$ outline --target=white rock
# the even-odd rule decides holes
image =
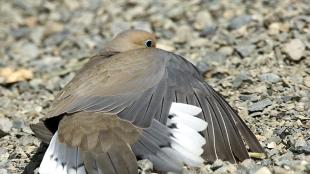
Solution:
[[[289,58],[295,61],[297,61],[301,59],[303,55],[305,50],[305,46],[303,42],[299,39],[294,39],[284,45],[284,50],[289,56]]]
[[[272,174],[270,170],[266,167],[263,167],[261,168],[254,173],[256,174]]]

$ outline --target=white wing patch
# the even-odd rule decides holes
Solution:
[[[205,139],[199,132],[204,131],[207,127],[207,122],[195,116],[202,112],[201,108],[192,105],[181,103],[172,103],[172,105],[169,112],[169,116],[166,124],[171,134],[170,139],[171,137],[171,143],[169,147],[164,147],[162,150],[167,154],[178,161],[191,166],[197,167],[202,165],[204,161],[201,157],[203,153],[202,146],[206,143]]]

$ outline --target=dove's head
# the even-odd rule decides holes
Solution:
[[[113,40],[108,43],[107,44],[104,49],[106,51],[119,52],[123,52],[141,48],[146,48],[153,47],[153,49],[156,45],[156,37],[154,34],[141,30],[129,30],[122,32],[116,36]]]

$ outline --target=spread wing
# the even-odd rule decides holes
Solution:
[[[203,113],[198,116],[207,121],[209,125],[204,135],[208,143],[204,146],[204,156],[206,160],[212,160],[220,159],[232,161],[243,160],[249,157],[242,138],[243,137],[252,151],[259,152],[263,152],[263,150],[253,134],[246,125],[231,107],[225,101],[222,96],[215,91],[205,82],[200,74],[192,64],[180,56],[159,49],[151,48],[149,49],[140,49],[114,55],[109,58],[105,58],[100,56],[94,57],[90,61],[64,89],[57,97],[53,108],[47,117],[49,118],[61,115],[65,113],[73,113],[81,111],[88,112],[104,112],[116,114],[121,118],[129,121],[135,125],[144,128],[149,127],[153,119],[155,119],[165,124],[167,119],[169,110],[172,102],[177,102],[186,103],[198,106],[202,109]]]

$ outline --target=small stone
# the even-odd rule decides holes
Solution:
[[[276,148],[276,146],[277,146],[275,142],[271,142],[267,144],[267,148],[272,149]]]
[[[217,26],[213,25],[209,26],[206,26],[200,34],[200,38],[201,37],[213,38],[211,37],[214,36],[217,30]]]
[[[13,123],[12,127],[16,129],[20,129],[24,127],[24,122],[25,121],[21,120],[17,119],[19,120],[14,120]]]
[[[25,27],[21,27],[21,28],[14,29],[11,31],[11,35],[16,39],[19,39],[27,36],[28,34],[29,36],[30,30],[30,29]]]
[[[197,68],[203,73],[209,71],[211,66],[216,66],[224,64],[227,58],[227,56],[219,52],[207,52],[204,58],[199,60],[196,64]]]
[[[133,25],[132,23],[134,29],[138,29],[150,32],[152,32],[152,28],[149,22],[141,21],[135,21],[134,23],[133,21]]]
[[[256,101],[258,100],[258,96],[254,94],[250,95],[240,95],[239,98],[240,100],[245,101],[253,101],[251,102]]]
[[[230,54],[231,56],[234,50],[233,48],[228,46],[223,46],[225,47],[221,47],[218,51],[224,54],[225,55],[229,56]]]
[[[239,44],[241,45],[237,45],[235,48],[236,50],[241,56],[243,58],[248,56],[255,50],[256,46],[252,44]]]
[[[69,33],[65,31],[64,32],[56,33],[51,35],[44,41],[45,45],[50,46],[61,44],[65,39],[68,35]]]
[[[0,173],[3,174],[8,174],[8,173],[7,169],[1,168],[0,169]]]
[[[8,105],[12,102],[11,101],[8,97],[2,96],[4,97],[0,97],[0,105],[2,108],[6,108],[8,106],[10,106]]]
[[[17,59],[22,59],[28,61],[26,60],[31,60],[38,57],[39,53],[38,47],[35,44],[31,43],[24,43],[24,44],[19,47],[19,46],[15,48],[13,48],[12,53],[16,55],[13,56]]]
[[[42,42],[42,39],[44,35],[44,28],[42,27],[38,27],[31,30],[33,31],[29,34],[31,35],[29,36],[32,41],[38,45]]]
[[[288,54],[289,58],[294,61],[297,61],[301,59],[305,51],[305,46],[303,42],[299,39],[294,39],[284,45],[284,52]]]
[[[47,36],[57,33],[62,32],[64,29],[64,25],[61,23],[53,21],[49,21],[46,25],[45,28],[44,35]]]
[[[251,79],[246,73],[242,72],[240,74],[236,76],[236,77],[233,81],[232,86],[235,88],[239,88],[242,84],[243,82],[247,81],[251,81]]]
[[[272,101],[269,99],[267,98],[265,99],[255,103],[248,107],[248,111],[250,112],[263,111],[265,107],[266,108],[268,106],[272,105]]]
[[[248,159],[244,160],[241,164],[243,164],[241,165],[247,168],[253,168],[251,167],[255,165],[255,161],[252,159]]]
[[[216,162],[215,160],[211,166],[211,169],[214,171],[220,168],[224,165],[224,161],[220,160],[216,160]]]
[[[25,69],[21,69],[15,70],[11,68],[7,67],[6,68],[0,69],[0,78],[1,76],[4,80],[5,81],[1,83],[13,83],[17,82],[31,79],[33,76],[33,72],[31,70]]]
[[[209,12],[204,10],[205,11],[201,11],[197,14],[196,19],[194,23],[194,28],[198,30],[201,30],[206,26],[212,23],[212,17]]]
[[[175,42],[178,43],[184,43],[188,41],[192,38],[192,31],[190,27],[186,25],[182,25],[184,26],[179,26],[181,27],[177,28],[176,33],[176,37],[174,39]]]
[[[290,174],[290,172],[286,169],[276,166],[274,166],[273,169],[273,173],[276,174]]]
[[[128,22],[120,21],[116,21],[112,23],[111,26],[111,31],[113,31],[113,34],[114,36],[125,30],[131,29],[130,28],[130,24]]]
[[[223,174],[232,173],[236,173],[237,170],[235,165],[231,164],[227,164],[214,171],[214,174]]]
[[[0,118],[0,130],[5,131],[3,132],[8,132],[11,130],[13,123],[12,125],[12,121],[7,118]]]
[[[277,74],[271,73],[267,73],[260,75],[260,77],[259,77],[261,81],[263,81],[271,83],[276,83],[280,81],[281,79]]]
[[[306,76],[304,79],[304,82],[305,86],[309,87],[310,89],[310,76]]]
[[[239,16],[231,19],[230,23],[228,25],[228,29],[230,30],[234,30],[239,28],[247,24],[252,20],[252,16],[248,15],[242,15],[244,16]]]
[[[261,167],[261,168],[257,170],[254,174],[272,174],[270,170],[266,167]]]
[[[280,23],[276,22],[275,23],[271,23],[268,27],[268,33],[271,35],[275,35],[279,34],[281,26]]]
[[[139,169],[141,169],[141,173],[144,173],[149,172],[153,170],[153,165],[151,161],[147,159],[143,159],[145,160],[139,160],[138,163]]]

